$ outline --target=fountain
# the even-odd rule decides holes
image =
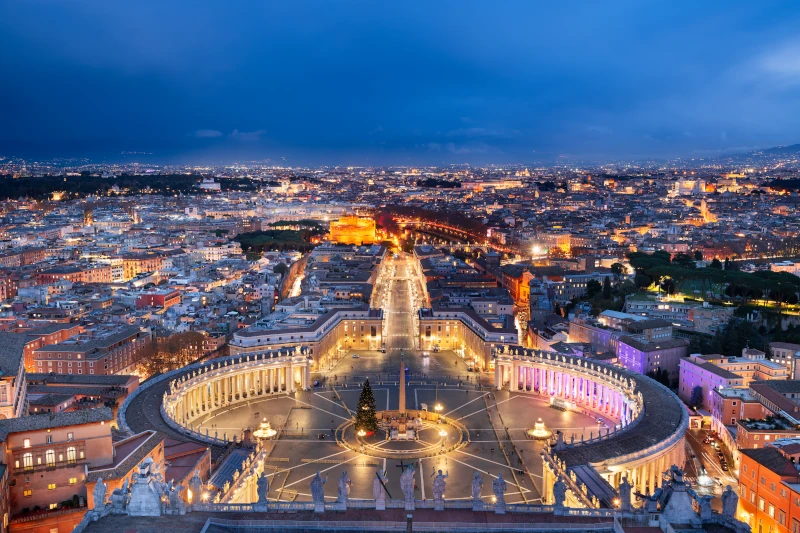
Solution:
[[[271,428],[271,426],[265,417],[260,424],[259,429],[253,432],[253,436],[254,436],[260,439],[268,439],[273,437],[276,435],[277,431]]]
[[[546,429],[545,424],[540,417],[534,425],[534,429],[528,431],[528,434],[533,438],[538,440],[542,440],[547,439],[551,437],[552,433],[551,431]]]

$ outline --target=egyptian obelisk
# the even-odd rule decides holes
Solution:
[[[404,414],[406,411],[406,397],[405,366],[404,358],[401,357],[400,375],[399,384],[399,408],[398,410],[400,414]]]

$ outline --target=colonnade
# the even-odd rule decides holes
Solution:
[[[619,421],[624,427],[635,417],[636,402],[623,391],[624,384],[614,383],[614,379],[606,374],[590,375],[530,362],[497,360],[495,364],[495,382],[499,391],[507,383],[510,391],[526,391],[566,400],[602,413]]]
[[[552,503],[553,496],[550,489],[559,476],[571,479],[569,484],[576,487],[583,482],[575,474],[574,467],[583,466],[580,475],[602,495],[604,491],[600,485],[607,483],[616,491],[624,476],[635,492],[649,495],[661,486],[662,474],[674,465],[683,466],[685,462],[684,434],[688,428],[688,416],[679,399],[671,391],[647,378],[619,368],[592,360],[511,346],[502,346],[494,355],[496,385],[498,390],[507,386],[511,391],[525,391],[565,402],[565,407],[583,407],[606,415],[618,421],[629,438],[624,447],[621,440],[619,448],[613,445],[617,432],[585,442],[568,444],[562,442],[544,453],[544,503]],[[645,404],[642,391],[646,392],[653,413],[663,412],[680,413],[679,417],[673,417],[668,425],[660,426],[652,418],[649,423],[643,423]],[[584,494],[575,494],[575,501],[596,502],[597,498],[592,498],[593,490],[584,485],[577,489]],[[640,448],[631,445],[630,432],[642,432]],[[587,446],[583,452],[571,449]],[[587,480],[595,475],[595,482]]]
[[[256,356],[239,357],[238,361],[234,360],[204,368],[201,372],[185,376],[171,383],[169,392],[164,398],[164,407],[168,416],[181,425],[188,426],[193,420],[202,415],[232,404],[265,395],[283,393],[292,393],[299,389],[306,390],[310,388],[310,359],[306,356],[301,354],[266,358],[260,359]]]

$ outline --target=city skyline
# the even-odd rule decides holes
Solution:
[[[665,2],[641,7],[635,3],[583,4],[571,9],[544,7],[522,2],[488,6],[447,3],[388,5],[351,3],[330,9],[324,3],[246,4],[221,9],[204,3],[138,4],[135,8],[88,3],[5,4],[0,10],[0,45],[11,53],[3,61],[6,82],[0,88],[4,124],[0,132],[0,153],[31,158],[88,157],[96,161],[130,161],[132,157],[164,163],[227,163],[239,160],[263,160],[291,166],[329,164],[374,165],[554,163],[559,161],[707,157],[795,143],[800,109],[800,42],[795,35],[800,9],[788,3],[708,3],[690,8]]]

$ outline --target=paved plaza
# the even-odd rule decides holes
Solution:
[[[456,379],[436,380],[453,354],[441,353],[424,358],[418,353],[405,354],[410,371],[417,369],[417,378],[410,376],[407,391],[408,409],[420,409],[424,403],[431,409],[438,403],[443,406],[442,414],[465,425],[469,435],[469,443],[461,449],[431,457],[413,460],[419,499],[431,498],[434,473],[439,469],[449,473],[447,484],[447,499],[469,499],[472,474],[476,470],[484,475],[483,497],[491,499],[491,478],[502,474],[509,484],[506,500],[510,503],[524,502],[540,503],[542,468],[540,454],[545,443],[529,439],[525,434],[540,417],[550,431],[562,431],[569,438],[574,434],[577,441],[606,430],[610,421],[599,423],[596,415],[552,409],[545,400],[533,394],[491,390],[490,386],[478,391],[473,379],[459,387]],[[271,498],[283,500],[311,500],[308,485],[317,470],[329,477],[330,483],[326,485],[326,496],[334,500],[336,493],[336,480],[345,469],[353,481],[351,498],[372,498],[372,480],[377,470],[386,471],[389,479],[388,487],[393,496],[400,497],[400,461],[375,457],[344,449],[335,442],[333,430],[350,418],[361,391],[354,377],[372,374],[371,382],[378,409],[398,409],[399,387],[386,366],[393,355],[361,353],[359,358],[348,360],[348,384],[323,387],[307,392],[261,398],[210,414],[198,420],[201,433],[240,434],[246,427],[255,428],[264,417],[277,429],[282,429],[270,455]],[[435,368],[425,380],[419,376],[425,368]],[[426,440],[424,431],[419,439]]]
[[[460,356],[451,351],[425,353],[415,348],[416,308],[419,304],[421,281],[414,274],[409,258],[404,254],[390,261],[378,281],[374,303],[383,306],[387,317],[384,351],[346,351],[320,368],[321,372],[312,374],[313,389],[289,394],[274,394],[214,411],[195,420],[192,426],[202,434],[231,438],[248,428],[256,429],[265,418],[279,434],[267,444],[270,450],[267,466],[271,499],[282,501],[311,501],[309,484],[317,470],[329,479],[324,492],[331,501],[337,494],[336,480],[345,469],[352,480],[351,498],[372,498],[373,479],[377,470],[385,471],[389,479],[387,486],[393,498],[401,498],[399,479],[403,467],[414,464],[417,499],[431,499],[434,474],[440,469],[447,474],[447,499],[470,499],[474,470],[483,474],[483,496],[489,502],[493,496],[491,480],[500,475],[508,482],[507,503],[541,503],[543,463],[540,454],[546,442],[529,439],[527,433],[541,417],[548,430],[564,432],[565,440],[588,438],[607,431],[612,421],[598,419],[597,415],[556,410],[537,394],[494,390],[494,373],[469,372]],[[399,373],[401,361],[406,365],[406,408],[433,410],[438,403],[445,418],[463,426],[466,445],[445,451],[458,437],[458,430],[446,424],[447,436],[441,437],[436,426],[421,430],[418,442],[387,443],[379,433],[369,439],[377,447],[365,455],[336,443],[335,429],[352,418],[364,380],[370,379],[378,411],[399,409]],[[426,457],[403,461],[375,456],[382,447],[427,448]],[[142,398],[144,407],[160,398],[161,386]],[[133,412],[131,418],[138,424],[145,424],[142,413]],[[219,446],[214,457],[225,451]],[[155,425],[159,420],[146,420]]]

